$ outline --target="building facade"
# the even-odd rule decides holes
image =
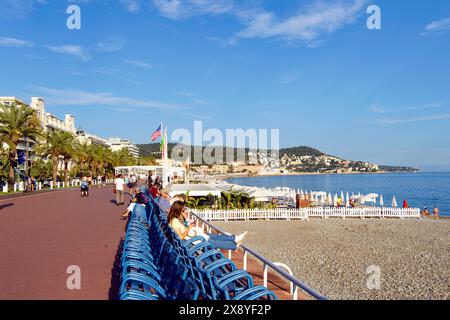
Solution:
[[[123,149],[128,149],[129,153],[135,158],[139,158],[139,150],[136,145],[132,143],[129,139],[124,139],[116,137],[112,137],[107,140],[107,142],[110,147],[112,151],[119,151]]]

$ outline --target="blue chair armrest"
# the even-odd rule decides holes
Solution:
[[[217,257],[213,260],[216,260],[224,258],[224,257],[220,250],[215,249],[207,251],[196,257],[195,256],[195,261],[196,263],[200,263],[201,261],[212,257],[216,255],[219,255],[219,257]]]
[[[234,297],[233,300],[256,300],[262,297],[266,296],[269,298],[273,298],[273,300],[277,300],[276,296],[273,292],[262,286],[259,286],[248,289]]]
[[[223,289],[225,287],[231,283],[232,283],[240,279],[245,279],[247,282],[247,287],[250,288],[254,287],[253,279],[252,278],[248,272],[243,270],[236,270],[229,273],[218,279],[217,278],[217,283],[218,287]]]

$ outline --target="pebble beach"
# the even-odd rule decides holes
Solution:
[[[239,233],[245,230],[250,231],[244,243],[270,260],[287,264],[292,269],[294,276],[330,299],[344,300],[417,299],[431,299],[448,300],[450,272],[449,247],[450,219],[433,220],[428,218],[419,220],[369,219],[311,219],[307,221],[280,221],[214,222],[215,225],[230,233]],[[379,287],[373,286],[377,270],[380,270]]]

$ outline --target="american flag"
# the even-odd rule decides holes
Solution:
[[[152,142],[153,142],[161,136],[161,124],[156,131],[155,131],[151,137]]]

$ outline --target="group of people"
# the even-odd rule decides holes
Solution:
[[[123,176],[119,173],[114,181],[114,188],[113,190],[116,195],[116,205],[119,206],[124,204],[124,193],[128,191],[128,192],[132,197],[133,199],[133,193],[135,189],[137,186],[137,180],[136,176],[132,174]]]
[[[434,208],[432,213],[435,219],[439,219],[439,208],[435,206],[434,207]],[[421,211],[421,215],[426,216],[424,217],[428,216],[432,216],[431,215],[427,207],[423,207],[425,208]]]
[[[197,220],[191,214],[186,204],[188,199],[185,194],[181,194],[170,196],[170,186],[166,187],[162,187],[162,182],[160,177],[156,176],[153,172],[149,172],[147,181],[150,194],[154,201],[160,207],[160,219],[165,220],[182,241],[198,236],[203,238],[208,241],[217,248],[227,250],[236,250],[242,243],[248,232],[235,236],[230,234],[224,235],[205,233],[202,228],[196,227]],[[127,219],[136,205],[141,205],[145,206],[147,203],[147,196],[140,190],[136,190],[136,185],[131,192],[132,199],[130,204],[122,215],[122,219]],[[122,194],[122,199],[116,201],[123,204],[123,191]],[[126,181],[119,181],[122,186],[122,188]],[[123,179],[120,175],[116,180]],[[118,191],[116,189],[116,196]]]

